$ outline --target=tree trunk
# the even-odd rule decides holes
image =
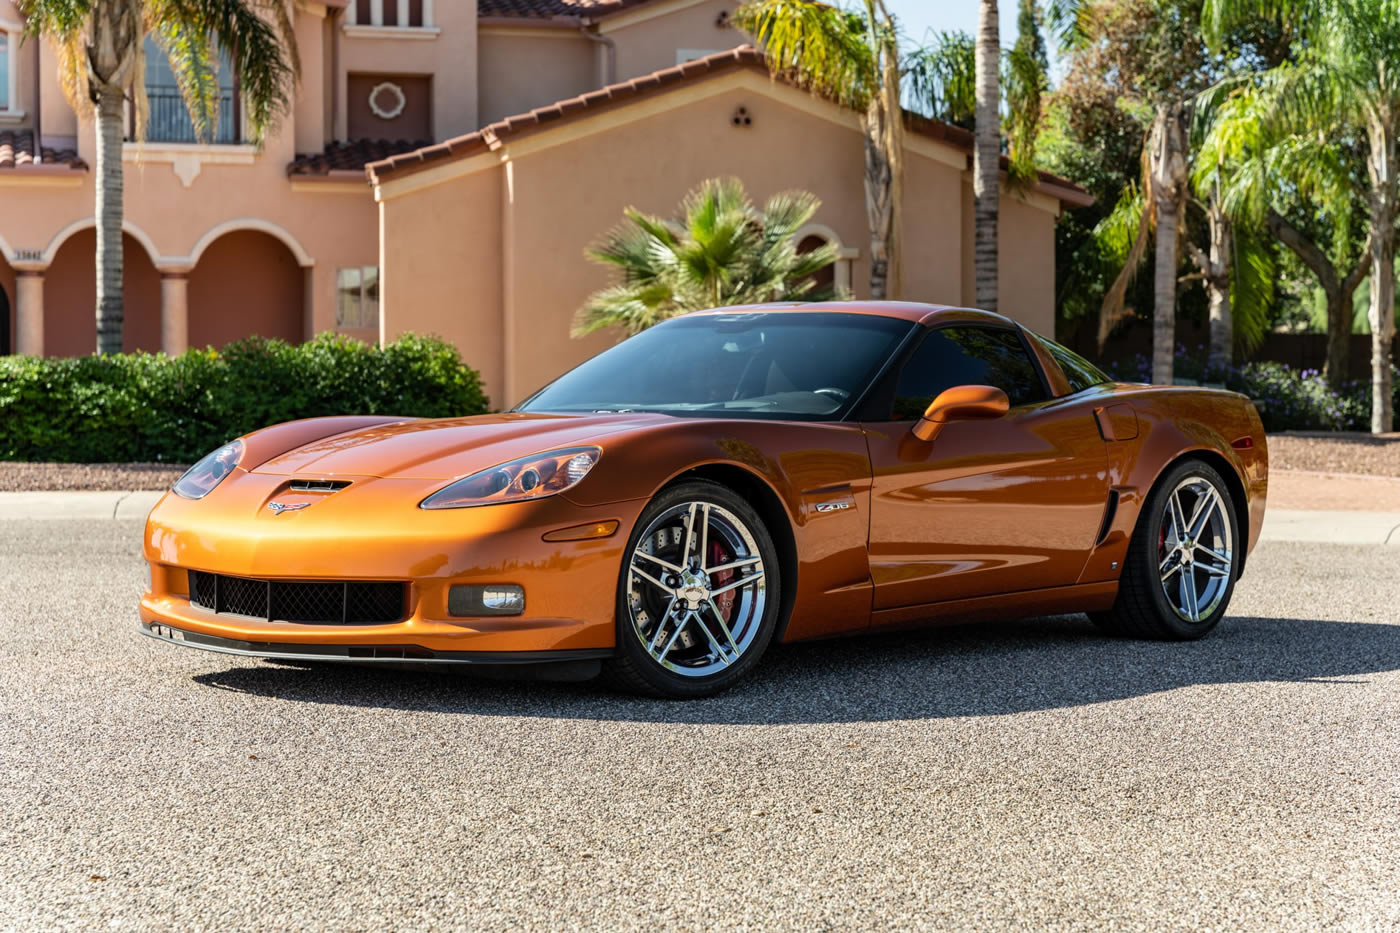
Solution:
[[[1354,267],[1344,277],[1340,277],[1337,269],[1325,252],[1277,212],[1270,210],[1266,217],[1266,225],[1270,232],[1294,253],[1316,276],[1326,296],[1328,329],[1326,378],[1330,389],[1340,390],[1349,376],[1349,338],[1353,324],[1355,290],[1370,268],[1371,242],[1365,245]]]
[[[1157,227],[1155,260],[1152,379],[1155,384],[1168,385],[1174,382],[1175,313],[1180,215],[1180,204],[1160,203],[1157,209]]]
[[[1337,290],[1326,293],[1327,313],[1327,358],[1325,375],[1330,390],[1339,391],[1349,376],[1349,342],[1354,316],[1354,292]]]
[[[123,206],[123,95],[116,90],[102,90],[97,95],[96,220],[96,351],[100,354],[121,353],[123,348],[123,251],[122,232]]]
[[[882,300],[887,297],[889,262],[888,248],[892,224],[891,174],[889,162],[881,146],[881,129],[876,111],[878,104],[873,100],[863,122],[865,131],[865,170],[864,185],[868,223],[871,234],[871,299]]]
[[[1154,201],[1157,224],[1155,273],[1152,378],[1156,384],[1171,384],[1174,378],[1175,308],[1180,227],[1187,188],[1186,143],[1183,106],[1179,103],[1160,105],[1149,134],[1148,165],[1151,194]]]
[[[1370,151],[1368,168],[1372,187],[1371,202],[1371,277],[1369,321],[1372,338],[1372,406],[1371,431],[1376,434],[1393,431],[1392,365],[1392,347],[1395,329],[1394,282],[1395,234],[1397,192],[1396,159],[1400,156],[1394,131],[1387,120],[1374,120],[1369,128]]]
[[[1374,435],[1393,431],[1392,347],[1394,336],[1394,260],[1395,256],[1394,209],[1393,205],[1378,205],[1373,223],[1373,231],[1369,320],[1372,337],[1371,367],[1372,371],[1372,406],[1371,429]]]
[[[979,0],[978,34],[976,48],[976,90],[975,139],[973,175],[975,202],[975,242],[976,305],[988,311],[998,311],[998,244],[1000,149],[999,77],[1000,49],[997,0]]]
[[[1209,229],[1210,241],[1207,268],[1203,269],[1208,297],[1209,317],[1209,362],[1211,369],[1223,374],[1233,362],[1234,337],[1230,288],[1232,275],[1233,253],[1233,229],[1219,202],[1218,195],[1212,199],[1209,208]]]

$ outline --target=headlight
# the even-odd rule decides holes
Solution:
[[[542,498],[556,494],[574,486],[584,478],[600,458],[601,450],[595,447],[582,447],[536,454],[496,466],[452,483],[428,497],[419,506],[425,509],[445,509],[470,507]]]
[[[245,448],[242,442],[235,440],[204,457],[190,468],[172,487],[175,494],[188,499],[201,499],[213,490],[237,465]]]

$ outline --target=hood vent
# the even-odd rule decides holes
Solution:
[[[332,493],[351,485],[351,481],[319,479],[292,479],[289,484],[289,489],[294,492],[309,492]]]

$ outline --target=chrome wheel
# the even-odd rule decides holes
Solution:
[[[759,633],[767,602],[764,561],[752,531],[730,510],[710,502],[692,501],[670,507],[655,517],[638,538],[628,561],[626,597],[632,631],[649,657],[662,668],[681,676],[699,678],[727,669],[745,655]]]
[[[1197,475],[1182,480],[1166,498],[1158,541],[1158,571],[1163,592],[1169,604],[1180,618],[1196,624],[1210,617],[1227,595],[1234,570],[1234,555],[1230,519],[1225,510],[1230,506],[1221,491],[1207,478]]]

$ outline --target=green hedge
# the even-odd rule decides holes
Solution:
[[[337,335],[325,334],[297,347],[278,340],[250,338],[216,350],[191,350],[178,357],[142,353],[72,358],[0,357],[0,460],[76,462],[157,462],[190,463],[232,438],[274,423],[322,415],[387,413],[408,416],[441,417],[485,413],[487,404],[478,373],[463,363],[455,347],[439,339],[409,335],[381,348]]]

